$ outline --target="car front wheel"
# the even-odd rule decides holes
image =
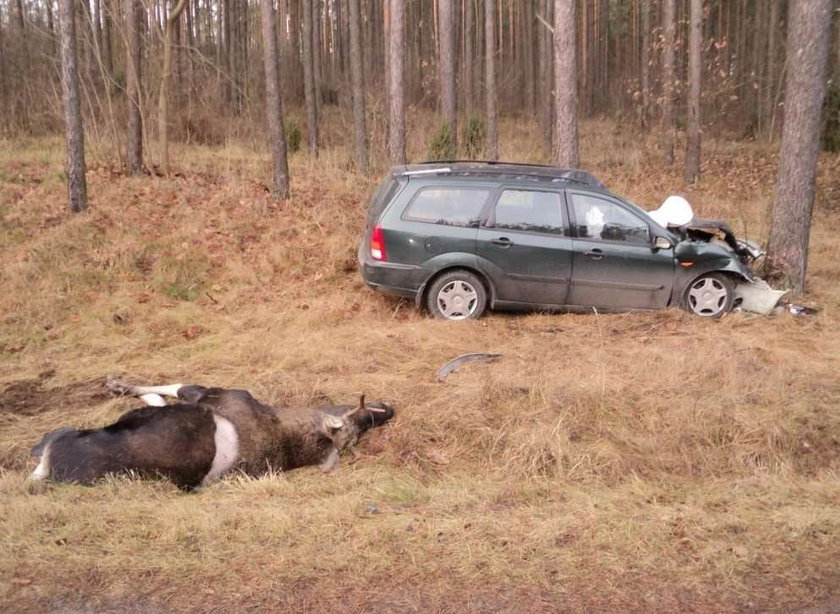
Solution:
[[[698,278],[691,283],[686,290],[684,298],[683,305],[686,309],[696,315],[712,318],[718,318],[732,309],[734,298],[734,284],[728,276],[720,273],[708,273]]]
[[[429,310],[436,319],[457,320],[474,319],[480,317],[486,309],[487,301],[487,292],[479,277],[467,271],[453,271],[442,275],[435,280],[429,289],[426,302]]]

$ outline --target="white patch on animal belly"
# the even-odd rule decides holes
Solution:
[[[32,480],[41,480],[46,479],[49,475],[49,455],[51,444],[51,442],[45,446],[45,447],[39,463],[31,475]]]
[[[228,420],[214,414],[213,417],[216,425],[215,438],[215,455],[209,472],[202,481],[202,486],[206,485],[231,469],[239,459],[239,441],[238,434],[234,425]]]
[[[148,394],[143,394],[139,397],[146,403],[147,406],[162,407],[166,405],[166,401],[161,395],[154,393],[146,393]]]

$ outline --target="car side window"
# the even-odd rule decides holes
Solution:
[[[620,206],[604,199],[593,196],[581,194],[571,194],[572,204],[575,217],[575,226],[578,237],[601,240],[614,241],[620,241],[637,244],[649,244],[651,240],[649,227],[646,222]]]
[[[564,228],[561,197],[559,193],[528,190],[505,189],[501,194],[496,204],[493,228],[557,234],[564,235]]]
[[[454,226],[471,227],[478,226],[481,218],[481,213],[490,194],[490,190],[486,189],[462,188],[426,188],[418,191],[404,212],[403,219],[407,220]]]

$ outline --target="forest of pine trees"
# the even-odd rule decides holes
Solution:
[[[439,158],[466,156],[491,159],[498,157],[498,116],[536,118],[547,159],[566,166],[578,165],[577,121],[602,116],[660,135],[663,163],[682,162],[687,184],[701,178],[701,134],[771,142],[782,135],[787,82],[809,83],[803,95],[811,100],[814,129],[797,135],[837,148],[840,66],[840,4],[833,0],[259,0],[0,0],[0,136],[37,135],[66,131],[70,162],[68,171],[71,209],[84,209],[84,135],[111,145],[128,173],[148,168],[168,175],[172,164],[168,143],[217,144],[239,136],[269,135],[275,159],[274,190],[280,197],[289,191],[283,109],[294,109],[310,156],[339,143],[323,142],[322,117],[336,107],[354,128],[341,131],[360,171],[369,169],[371,130],[388,151],[379,154],[393,163],[405,162],[405,114],[421,110],[439,114],[439,132],[429,136],[430,150]],[[810,79],[797,80],[804,60],[799,47],[790,58],[792,26],[800,12],[819,16],[800,32],[812,53]],[[674,153],[677,133],[687,150]]]
[[[547,129],[552,120],[554,0],[274,0],[282,103],[292,108],[312,106],[305,125],[311,148],[318,148],[317,119],[324,106],[353,107],[353,58],[359,62],[360,86],[370,104],[383,105],[392,66],[403,63],[405,105],[441,111],[441,123],[451,124],[453,146],[457,141],[458,117],[486,113],[487,57],[495,68],[493,80],[498,113],[539,117]],[[689,121],[688,108],[692,12],[696,7],[702,20],[696,25],[700,54],[697,65],[702,71],[702,124],[752,139],[779,136],[784,89],[789,0],[576,0],[574,8],[579,117],[607,115],[647,126],[668,114],[668,91],[673,94],[675,124],[683,130]],[[84,0],[75,3],[77,62],[81,110],[88,130],[102,138],[126,141],[129,100],[140,110],[146,140],[159,138],[158,106],[167,104],[169,137],[178,141],[219,142],[232,125],[223,118],[243,117],[260,134],[266,92],[259,2],[252,0]],[[0,0],[0,130],[4,134],[37,134],[62,130],[60,94],[60,3],[55,0]],[[836,15],[831,45],[831,75],[840,73],[840,29]],[[388,41],[391,20],[397,13],[402,16],[404,33],[397,52]],[[165,70],[168,35],[171,39],[171,67]],[[161,99],[168,72],[171,91]],[[492,54],[487,55],[486,41],[492,41]]]

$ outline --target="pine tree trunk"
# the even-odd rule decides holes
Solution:
[[[143,164],[143,150],[141,100],[140,92],[141,88],[141,32],[145,10],[141,0],[127,0],[125,11],[127,38],[127,83],[126,88],[128,107],[127,132],[127,165],[129,174],[136,174],[141,171]]]
[[[454,59],[454,48],[453,5],[452,0],[439,0],[439,8],[438,12],[440,28],[439,42],[440,46],[439,70],[441,111],[450,134],[450,141],[452,145],[453,151],[457,151],[457,116]]]
[[[576,0],[554,0],[554,29],[553,38],[554,60],[555,133],[555,158],[557,166],[567,168],[577,168],[579,164],[577,109],[577,99],[576,18]]]
[[[114,69],[112,38],[112,26],[114,5],[111,0],[102,0],[103,9],[102,30],[103,47],[102,49],[105,68],[108,75],[113,75]]]
[[[354,133],[354,138],[357,168],[360,172],[366,174],[369,168],[366,128],[364,91],[364,82],[362,70],[361,29],[359,4],[360,0],[349,0],[349,11],[350,67],[352,86]]]
[[[315,88],[315,79],[313,59],[313,41],[312,32],[313,28],[312,17],[312,0],[303,0],[302,9],[302,21],[303,55],[304,93],[307,122],[308,148],[311,155],[318,158],[319,152],[318,118]]]
[[[796,62],[796,70],[787,70],[783,131],[775,198],[773,205],[766,261],[770,273],[798,294],[804,292],[810,228],[815,190],[815,181],[820,145],[821,113],[826,90],[826,71],[828,62],[832,0],[808,0],[795,2],[790,5],[787,50],[787,57]]]
[[[8,118],[10,114],[8,107],[7,96],[7,79],[6,56],[4,33],[2,21],[0,21],[0,113],[2,113],[2,117]]]
[[[673,164],[674,160],[675,134],[674,97],[675,76],[674,69],[675,19],[675,8],[676,0],[663,0],[662,66],[663,75],[662,110],[662,145],[666,164]]]
[[[59,14],[61,45],[61,78],[66,128],[66,140],[68,155],[68,164],[67,168],[69,204],[71,211],[75,213],[86,209],[87,205],[85,150],[84,149],[84,133],[81,114],[78,86],[74,0],[59,0]]]
[[[767,140],[772,142],[775,122],[776,75],[777,53],[777,30],[779,26],[779,0],[770,0],[770,4],[768,28],[766,73],[763,90],[764,96],[762,103],[765,119],[765,133]]]
[[[287,71],[290,78],[284,81],[284,86],[290,89],[293,93],[293,100],[297,103],[305,99],[305,94],[301,85],[304,81],[303,76],[303,69],[301,60],[300,39],[301,10],[300,6],[301,0],[289,0],[289,38],[291,50],[290,57],[290,65]]]
[[[404,21],[405,11],[405,0],[390,0],[390,26],[389,55],[388,60],[390,81],[389,88],[389,157],[392,165],[398,165],[405,164],[406,159],[405,140],[404,81],[405,27]]]
[[[485,96],[487,131],[487,158],[491,160],[498,160],[497,113],[496,106],[497,102],[495,56],[495,0],[485,0]]]
[[[463,0],[464,4],[464,48],[463,52],[464,78],[464,106],[468,116],[475,107],[474,94],[474,58],[473,54],[475,37],[474,32],[474,21],[473,0]]]
[[[166,19],[164,39],[164,54],[158,102],[158,136],[160,144],[161,168],[164,175],[169,175],[170,170],[168,129],[169,115],[168,96],[172,70],[172,51],[174,36],[174,30],[177,25],[180,15],[186,6],[187,0],[178,0],[178,3]]]
[[[276,198],[283,199],[289,197],[289,184],[286,143],[283,122],[282,100],[280,94],[279,84],[276,21],[273,0],[260,0],[262,33],[264,52],[264,66],[266,86],[266,112],[269,131],[269,142],[273,157],[273,193]]]
[[[640,4],[641,16],[641,60],[640,75],[642,102],[642,107],[640,117],[640,122],[643,129],[647,128],[651,110],[650,96],[650,4],[645,0],[641,0]]]
[[[313,71],[315,102],[318,115],[320,117],[322,113],[324,80],[322,51],[321,46],[321,28],[322,24],[321,15],[321,0],[311,0],[312,8],[312,51]]]
[[[532,117],[535,112],[536,108],[536,98],[535,94],[536,88],[535,80],[534,27],[540,27],[535,24],[534,11],[534,3],[531,1],[525,2],[523,18],[524,60],[525,67],[524,71],[525,85],[524,89],[525,95],[525,108]]]
[[[688,144],[685,161],[684,178],[687,184],[694,183],[699,180],[701,171],[701,142],[700,111],[702,64],[702,44],[703,0],[691,0],[689,47],[689,70],[688,118],[687,133]]]

